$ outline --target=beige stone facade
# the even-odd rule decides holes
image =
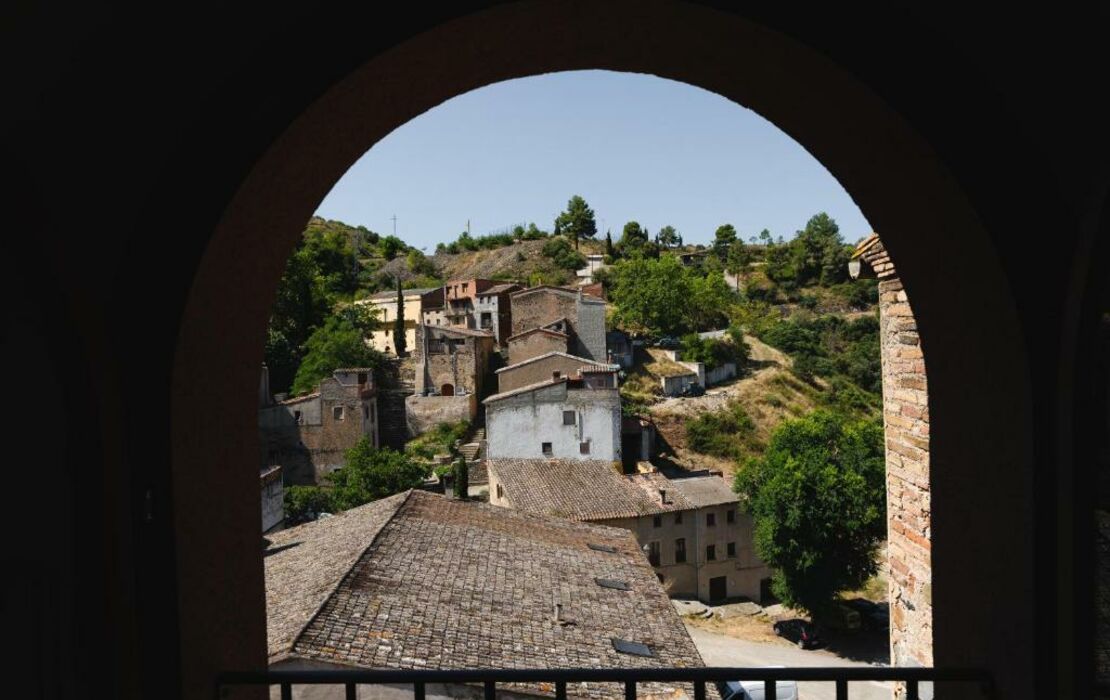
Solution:
[[[889,257],[877,236],[873,235],[858,246],[855,256],[867,264],[879,280],[880,337],[883,381],[884,430],[886,445],[888,552],[888,591],[890,606],[890,644],[892,665],[931,666],[933,662],[933,636],[931,557],[931,518],[929,464],[929,406],[924,357],[917,325],[910,302]]]
[[[415,392],[419,395],[431,393],[447,396],[482,393],[484,378],[494,346],[493,336],[490,332],[451,327],[418,326],[415,330],[416,341],[412,349],[415,368]]]
[[[367,338],[367,343],[375,349],[388,354],[395,354],[394,324],[398,314],[398,308],[395,290],[378,293],[353,303],[371,308],[382,325],[378,330],[371,332]],[[407,352],[412,353],[416,342],[416,328],[424,319],[423,308],[429,295],[434,295],[437,289],[409,289],[402,292],[404,320]]]

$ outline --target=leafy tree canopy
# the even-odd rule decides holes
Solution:
[[[697,271],[684,267],[675,255],[665,255],[658,258],[636,257],[618,262],[608,274],[611,284],[610,299],[615,307],[614,321],[631,331],[659,335],[681,335],[690,331],[707,330],[723,325],[727,308],[733,294],[719,274],[702,277]]]
[[[673,226],[667,225],[660,229],[656,236],[656,242],[664,248],[670,248],[682,245],[682,237]]]
[[[591,238],[595,236],[597,232],[595,216],[593,211],[582,197],[578,195],[573,195],[568,202],[566,210],[559,214],[555,221],[555,235],[564,235],[573,240],[577,250],[579,239],[584,237]]]
[[[719,260],[723,261],[727,258],[729,247],[734,243],[738,241],[738,235],[736,230],[732,224],[723,224],[716,229],[712,246],[713,253]]]
[[[334,506],[339,510],[345,510],[413,488],[420,486],[428,473],[426,467],[402,453],[388,448],[375,448],[368,437],[363,436],[345,455],[345,465],[326,476],[332,486],[331,495]]]
[[[876,555],[878,543],[885,535],[885,472],[882,425],[876,420],[854,421],[822,409],[800,419],[786,421],[776,429],[762,458],[749,460],[735,478],[735,488],[741,495],[745,509],[753,515],[755,548],[760,557],[774,569],[772,591],[787,605],[807,610],[817,616],[826,613],[840,591],[857,588],[877,571]]]
[[[305,393],[313,390],[321,379],[330,376],[335,369],[343,367],[379,367],[383,359],[381,353],[367,345],[364,339],[367,333],[377,329],[379,323],[365,306],[349,305],[339,310],[314,331],[305,344],[306,351],[294,378],[292,390],[295,394]]]

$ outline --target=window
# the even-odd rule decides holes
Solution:
[[[496,489],[496,494],[498,499],[500,499],[504,498],[503,488],[501,484],[497,484]]]
[[[729,509],[726,513],[726,522],[730,524],[735,523],[735,509]]]
[[[675,563],[686,563],[686,542],[684,538],[679,538],[675,540]]]
[[[548,442],[541,443],[541,448],[542,452],[545,456],[549,457],[553,456],[552,443]]]
[[[295,422],[299,425],[303,424],[302,411],[294,411],[294,416]]]
[[[681,511],[675,513],[675,517],[674,520],[675,524],[682,524],[683,520],[683,516]]]
[[[660,544],[658,541],[654,541],[649,544],[649,563],[653,566],[660,566]]]
[[[736,558],[736,542],[728,542],[727,545],[727,558]]]
[[[706,516],[706,527],[714,527],[716,523],[715,520],[715,513],[708,513]]]
[[[658,528],[662,526],[662,515],[655,515],[653,518],[653,527]]]
[[[333,407],[333,420],[344,420],[344,407],[340,406],[335,406],[337,407]]]
[[[590,454],[590,442],[586,441],[580,443],[580,454],[586,455]]]
[[[706,557],[707,561],[712,561],[716,560],[715,549],[715,545],[708,545],[706,548]]]
[[[563,411],[563,425],[575,425],[576,419],[576,415],[575,411],[571,410],[572,411]]]

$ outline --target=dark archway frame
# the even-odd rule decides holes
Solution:
[[[181,326],[173,377],[172,476],[182,679],[187,696],[208,695],[211,675],[220,669],[258,667],[265,662],[265,614],[257,536],[259,502],[255,472],[255,391],[265,325],[283,264],[307,220],[336,180],[374,143],[413,117],[453,96],[497,81],[554,71],[595,68],[652,74],[709,89],[763,115],[802,144],[838,178],[882,234],[914,303],[927,360],[930,389],[934,634],[936,664],[982,665],[997,672],[1002,695],[1024,696],[1032,686],[1033,652],[1029,636],[1001,637],[998,630],[1033,627],[1032,400],[1023,342],[1011,296],[990,240],[957,182],[911,126],[857,80],[811,49],[734,15],[694,5],[663,2],[592,5],[538,1],[499,6],[443,25],[374,57],[312,104],[264,153],[228,205],[197,269]]]

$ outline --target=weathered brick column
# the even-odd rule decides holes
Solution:
[[[932,643],[931,548],[928,393],[924,359],[916,321],[907,295],[879,238],[874,234],[858,246],[854,256],[868,265],[878,279],[887,486],[888,562],[888,594],[890,605],[890,644],[891,664],[901,666],[931,666],[933,662]]]

